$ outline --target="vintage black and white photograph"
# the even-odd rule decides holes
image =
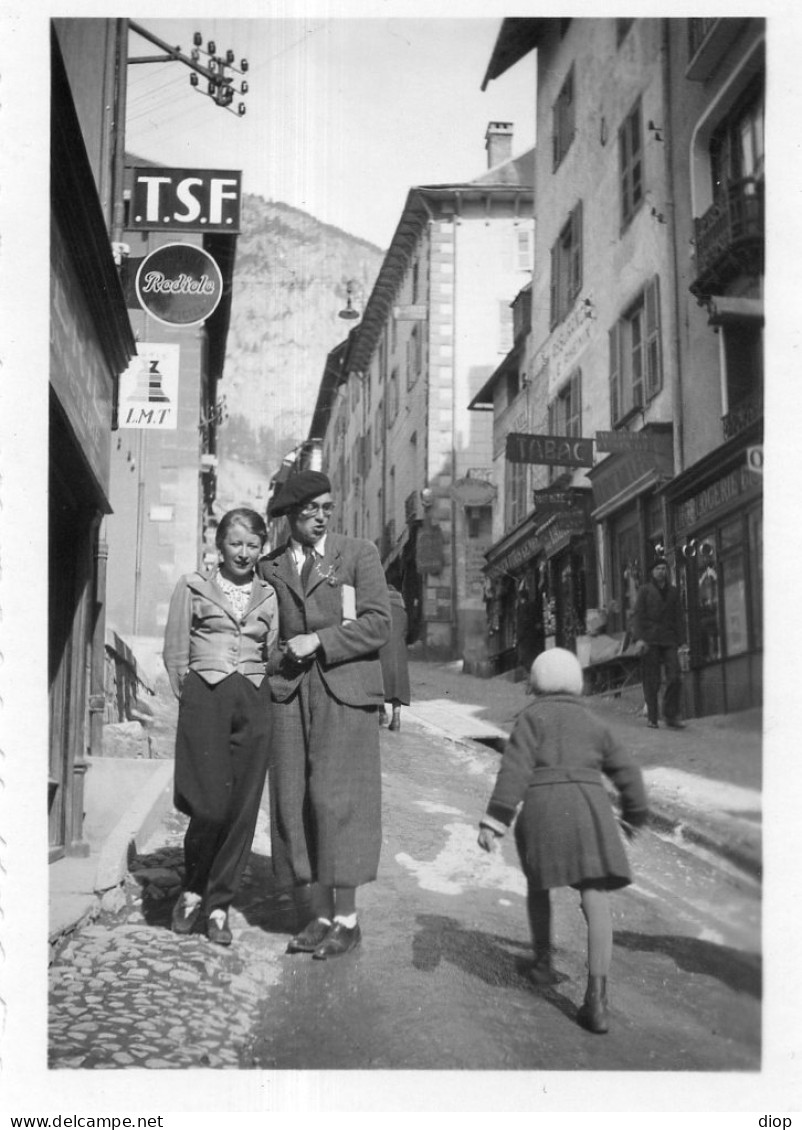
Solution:
[[[28,586],[1,603],[9,632],[35,608],[43,637],[32,694],[38,773],[26,848],[44,877],[36,915],[36,1075],[59,1101],[17,1083],[14,1114],[140,1113],[283,1110],[755,1111],[768,1117],[800,1110],[792,1063],[799,1044],[792,922],[793,881],[767,866],[764,833],[794,750],[777,746],[768,661],[796,664],[795,592],[776,590],[789,631],[773,632],[764,580],[764,440],[780,398],[766,389],[766,136],[772,134],[772,46],[786,33],[770,14],[508,15],[500,11],[278,6],[238,13],[236,4],[126,16],[90,11],[25,18],[48,90],[36,115],[39,201],[37,392],[41,453]],[[5,299],[16,241],[4,205]],[[31,142],[23,129],[10,152],[22,171]],[[4,560],[16,543],[5,497]],[[25,50],[11,18],[9,51]],[[25,1026],[12,1008],[6,1035]],[[788,494],[782,521],[796,527]]]

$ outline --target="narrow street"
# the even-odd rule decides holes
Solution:
[[[615,934],[609,1035],[598,1037],[581,1030],[574,1020],[585,982],[584,924],[575,891],[560,891],[555,898],[555,939],[564,982],[547,991],[533,989],[523,973],[529,953],[522,878],[510,837],[500,852],[488,857],[476,846],[476,825],[491,788],[499,755],[491,748],[467,749],[407,722],[398,735],[383,731],[384,841],[380,880],[361,891],[362,948],[352,956],[326,963],[283,952],[296,924],[292,904],[271,886],[266,825],[260,824],[246,880],[232,914],[234,944],[229,952],[212,946],[202,935],[179,939],[168,930],[172,893],[178,889],[183,821],[173,815],[133,868],[125,910],[79,931],[51,969],[51,1068],[201,1067],[274,1069],[477,1069],[729,1071],[760,1069],[760,907],[758,886],[646,831],[631,849],[636,884],[612,896]]]

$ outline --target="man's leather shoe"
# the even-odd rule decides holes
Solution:
[[[288,944],[286,952],[291,954],[300,952],[311,953],[322,943],[332,928],[332,922],[319,918],[315,918],[309,922],[299,934],[292,938]]]
[[[658,723],[656,722],[651,721],[647,721],[647,727],[650,728],[658,729],[659,727]]]
[[[317,960],[324,960],[328,958],[342,955],[354,949],[359,943],[361,939],[361,931],[358,923],[352,928],[347,927],[343,923],[335,922],[322,942],[313,952],[312,957]]]
[[[678,730],[682,730],[686,728],[684,723],[675,719],[670,720],[666,720],[665,724],[668,728]]]
[[[228,922],[228,917],[227,912],[221,911],[215,912],[213,910],[207,920],[207,936],[210,942],[223,946],[227,946],[232,943],[233,937]]]
[[[200,898],[191,906],[187,901],[187,892],[182,892],[174,905],[171,920],[172,931],[181,935],[188,935],[194,930],[200,914],[202,902]]]

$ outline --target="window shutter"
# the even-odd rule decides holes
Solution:
[[[582,286],[582,273],[583,269],[582,254],[582,201],[578,202],[572,216],[572,244],[571,253],[572,257],[571,270],[571,301],[579,294]]]
[[[551,250],[550,296],[550,328],[553,329],[557,322],[558,318],[558,304],[557,300],[558,290],[559,241],[559,238]]]
[[[610,362],[610,417],[613,427],[621,417],[621,399],[620,386],[621,376],[620,353],[621,322],[616,322],[609,332]]]
[[[647,398],[653,397],[662,387],[661,333],[660,322],[659,289],[659,276],[655,275],[653,279],[648,283],[645,291],[646,333],[646,392]]]
[[[582,411],[581,388],[581,370],[577,370],[571,379],[569,394],[569,418],[566,434],[576,436],[582,436]]]

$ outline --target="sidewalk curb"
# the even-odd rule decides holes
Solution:
[[[172,796],[173,760],[164,761],[148,783],[135,797],[103,844],[99,855],[94,884],[95,891],[99,896],[121,884],[127,872],[131,851],[137,849],[157,827],[171,803]]]
[[[657,833],[668,834],[720,857],[755,880],[761,881],[763,870],[760,852],[743,845],[728,843],[717,837],[711,831],[688,819],[687,814],[679,812],[672,805],[661,806],[652,793],[650,797],[650,813],[647,826]],[[437,736],[473,752],[486,752],[489,747],[479,741],[453,735],[439,726],[417,715],[412,708],[408,708],[408,713],[413,723]],[[509,736],[502,728],[493,726],[499,738],[505,739]]]

